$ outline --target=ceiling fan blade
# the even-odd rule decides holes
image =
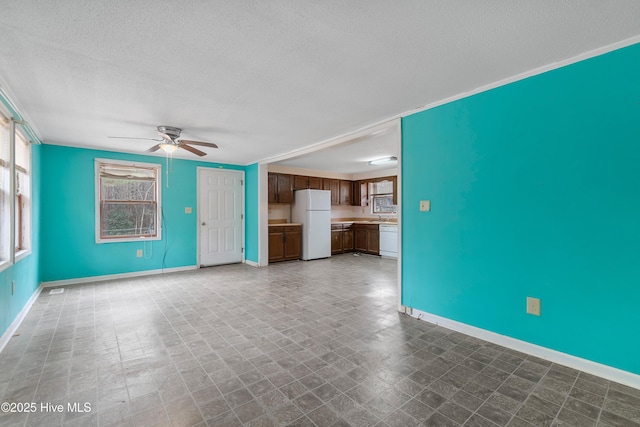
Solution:
[[[158,131],[157,132],[163,139],[164,140],[168,141],[173,143],[174,141],[171,137],[171,136],[165,133]]]
[[[177,147],[184,149],[193,153],[199,156],[204,156],[207,154],[206,153],[190,146],[185,144],[181,144]]]
[[[160,150],[160,144],[157,144],[153,146],[146,150],[148,152],[154,152],[158,150],[159,148]]]
[[[132,139],[139,140],[147,140],[158,141],[162,141],[162,139],[145,138],[137,137],[131,137],[113,136],[109,136],[106,138],[113,139],[129,139],[134,140]]]
[[[197,141],[195,141],[182,139],[178,141],[184,144],[188,144],[202,146],[214,148],[218,148],[218,146],[216,144],[212,143]]]

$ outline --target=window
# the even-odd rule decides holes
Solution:
[[[14,227],[15,245],[16,254],[22,251],[26,251],[30,250],[31,236],[31,177],[30,173],[31,169],[31,148],[29,143],[24,139],[20,133],[16,132],[15,145],[15,200],[14,207],[15,211],[14,215],[15,221]]]
[[[142,239],[160,239],[160,214],[161,210],[160,201],[160,165],[123,162],[96,159],[96,242],[101,243],[117,241],[136,241]]]
[[[10,122],[6,117],[0,115],[0,266],[10,262],[11,254],[11,196],[12,193],[10,180],[11,172],[10,133],[11,129]]]
[[[31,248],[31,142],[22,135],[22,125],[14,126],[14,122],[0,112],[0,268],[5,268],[22,257],[28,255]]]
[[[396,213],[396,207],[394,204],[395,180],[383,179],[385,180],[375,181],[370,184],[370,191],[372,203],[371,204],[372,213]]]

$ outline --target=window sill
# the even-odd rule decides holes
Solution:
[[[154,237],[139,237],[125,238],[103,239],[96,239],[96,244],[113,243],[117,243],[138,242],[151,241],[162,240],[161,236]]]
[[[0,272],[4,271],[5,270],[11,266],[14,265],[8,260],[6,261],[1,261],[0,264]]]
[[[16,252],[15,254],[15,258],[14,263],[16,263],[25,258],[32,253],[30,249],[25,249],[27,250],[21,250]]]

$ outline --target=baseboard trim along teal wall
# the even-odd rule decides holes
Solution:
[[[100,277],[131,273],[165,271],[177,268],[189,268],[197,264],[197,168],[201,167],[240,170],[245,170],[244,166],[214,163],[196,160],[173,159],[169,161],[163,157],[128,154],[45,144],[43,148],[42,181],[42,211],[47,214],[42,216],[41,243],[41,280],[45,282],[55,282],[67,280]],[[155,240],[96,244],[95,239],[95,182],[94,161],[97,158],[160,164],[162,168],[162,207],[163,213],[162,240]],[[252,251],[258,243],[245,234],[245,251]],[[192,214],[185,213],[185,207],[193,207]],[[138,249],[144,253],[142,257],[136,257]]]
[[[165,274],[186,271],[195,270],[199,268],[196,264],[191,266],[178,267],[156,270],[147,270],[135,272],[105,275],[79,278],[42,282],[42,286],[46,288],[51,288],[60,287],[78,284],[82,284],[106,281],[140,277],[161,274]]]
[[[540,346],[482,329],[416,309],[412,309],[410,315],[415,318],[427,322],[486,341],[549,361],[558,364],[566,366],[640,390],[640,375],[635,374],[622,370]]]
[[[402,119],[402,304],[443,318],[634,374],[640,374],[640,342],[633,333],[640,323],[640,285],[640,222],[637,217],[640,210],[640,78],[640,44],[636,44],[418,113]],[[541,298],[541,316],[526,314],[526,297]],[[431,211],[422,212],[417,209],[421,200],[431,200]]]
[[[16,332],[22,322],[39,296],[44,286],[40,285],[33,293],[24,305],[18,314],[11,323],[0,338],[0,354],[8,343],[11,338]]]

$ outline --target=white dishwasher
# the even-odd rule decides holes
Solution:
[[[397,236],[398,232],[398,226],[395,224],[379,224],[380,244],[380,255],[387,257],[397,258],[398,246],[398,240]]]

